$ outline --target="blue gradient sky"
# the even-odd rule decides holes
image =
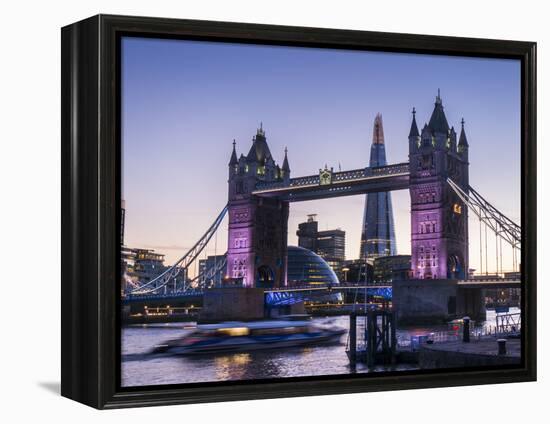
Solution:
[[[459,131],[460,119],[464,116],[470,148],[470,179],[472,186],[517,223],[520,219],[520,61],[249,45],[132,38],[124,38],[122,48],[123,196],[126,201],[126,242],[128,246],[153,248],[167,255],[170,264],[198,239],[227,201],[227,167],[234,138],[237,142],[238,155],[248,152],[257,128],[262,120],[271,151],[277,162],[282,163],[284,147],[288,146],[291,176],[315,174],[326,163],[334,168],[351,169],[368,165],[374,115],[379,112],[383,115],[388,163],[408,161],[408,139],[412,106],[416,107],[419,127],[428,122],[439,87],[449,124]],[[364,196],[348,197],[291,204],[289,224],[289,244],[297,244],[295,230],[308,213],[317,213],[321,229],[340,227],[347,232],[347,259],[358,257]],[[392,192],[398,253],[410,253],[409,191]],[[470,217],[470,267],[479,267],[479,223]],[[227,240],[225,230],[208,247],[208,254],[225,252]],[[511,249],[504,249],[504,268],[511,268]],[[489,253],[489,267],[495,263],[494,253]]]

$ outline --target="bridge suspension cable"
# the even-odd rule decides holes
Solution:
[[[189,286],[198,281],[199,282],[198,286],[200,289],[204,289],[207,282],[213,280],[218,273],[223,269],[224,269],[227,263],[227,257],[225,256],[221,261],[216,263],[213,267],[211,267],[187,281],[186,280],[182,290],[174,290],[174,294],[175,293],[185,292]],[[152,293],[163,287],[158,287],[152,288],[133,294],[136,295],[146,295]]]
[[[224,269],[227,263],[227,255],[225,255],[223,259],[218,262],[215,260],[214,266],[209,268],[192,279],[188,282],[191,284],[197,281],[202,282],[202,286],[206,284],[206,282],[211,280],[223,269]]]
[[[516,255],[518,250],[521,250],[521,227],[501,212],[469,185],[467,191],[458,185],[451,179],[447,177],[447,182],[456,194],[464,203],[479,219],[479,247],[480,275],[489,275],[489,257],[488,252],[489,248],[488,229],[494,234],[495,243],[494,272],[499,275],[505,275],[503,255],[503,239],[512,249],[511,259],[512,263],[512,271],[516,273],[518,264]]]
[[[156,277],[148,282],[131,290],[129,294],[146,294],[154,292],[166,286],[180,274],[182,270],[186,270],[195,260],[199,256],[219,227],[228,210],[227,204],[222,210],[208,229],[195,244],[192,248],[188,251],[171,266]]]
[[[500,236],[514,248],[521,249],[521,227],[514,222],[486,200],[474,189],[470,186],[468,187],[469,193],[467,193],[451,179],[447,177],[447,182],[464,203],[477,215],[479,219],[489,227],[496,235]]]

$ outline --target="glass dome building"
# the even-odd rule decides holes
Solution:
[[[339,280],[334,272],[327,262],[322,257],[307,249],[295,246],[288,246],[287,257],[287,280],[288,286],[321,285],[325,286],[339,284]]]

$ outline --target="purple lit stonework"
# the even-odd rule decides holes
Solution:
[[[458,142],[454,127],[449,127],[444,111],[441,98],[438,93],[433,113],[428,123],[419,134],[414,108],[409,140],[410,192],[411,202],[411,263],[413,278],[426,279],[465,278],[468,272],[468,226],[467,209],[446,181],[448,177],[468,193],[469,182],[468,145],[464,129],[464,120]]]
[[[229,226],[227,264],[227,278],[246,287],[278,287],[286,284],[287,234],[289,204],[278,198],[264,198],[253,195],[252,192],[258,182],[288,182],[290,171],[286,150],[282,167],[276,164],[268,147],[264,130],[260,126],[247,156],[242,155],[238,159],[234,144],[229,166],[229,191],[228,195],[229,215]]]

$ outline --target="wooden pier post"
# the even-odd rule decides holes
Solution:
[[[463,320],[463,342],[468,343],[470,342],[470,318],[468,317],[464,317]]]
[[[395,365],[396,359],[397,342],[396,331],[396,322],[395,313],[391,311],[391,320],[390,318],[391,326],[391,336],[390,334],[391,340],[391,363]]]
[[[356,364],[357,346],[357,325],[356,327],[357,320],[357,316],[353,311],[350,315],[350,320],[349,335],[350,339],[349,348],[349,359],[352,364]]]
[[[377,349],[377,314],[373,311],[368,311],[367,314],[367,366],[372,368],[375,364],[375,357]]]

